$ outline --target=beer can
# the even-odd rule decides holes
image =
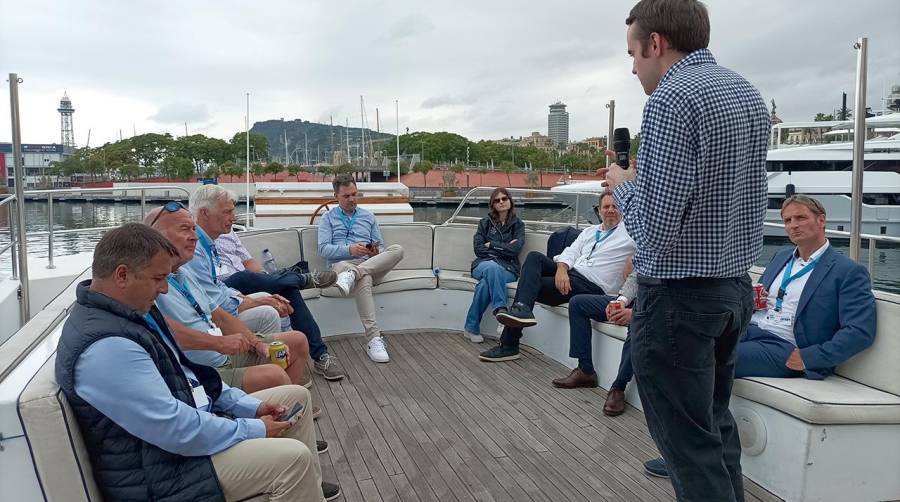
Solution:
[[[271,363],[278,365],[285,370],[288,364],[287,357],[287,346],[282,342],[278,341],[274,341],[269,344],[269,348],[268,350]]]
[[[762,284],[753,284],[754,300],[754,310],[767,310],[767,301],[764,295],[765,290],[765,286]]]

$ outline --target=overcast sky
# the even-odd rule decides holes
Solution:
[[[395,131],[394,99],[400,99],[400,129],[455,132],[475,140],[546,133],[548,105],[558,99],[568,104],[571,140],[605,134],[608,118],[605,102],[616,99],[616,125],[638,130],[645,97],[626,56],[624,19],[634,2],[605,0],[513,1],[501,0],[393,1],[90,1],[0,0],[0,69],[4,78],[0,112],[0,141],[11,140],[7,73],[16,72],[25,80],[19,89],[24,143],[60,142],[58,102],[65,90],[73,101],[76,142],[83,147],[90,129],[92,147],[114,139],[120,134],[162,132],[183,135],[185,131],[226,138],[243,129],[245,92],[251,92],[251,121],[282,118],[341,123],[360,124],[360,95],[365,96],[370,128],[375,128],[375,107],[380,109],[383,130]],[[857,52],[851,46],[860,35],[869,37],[868,105],[880,110],[882,87],[900,83],[900,0],[708,0],[712,29],[710,47],[719,62],[748,77],[761,91],[767,102],[774,98],[783,120],[808,120],[839,105],[844,90],[853,109]]]

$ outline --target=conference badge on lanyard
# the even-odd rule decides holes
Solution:
[[[786,293],[786,289],[791,282],[811,272],[817,264],[819,258],[817,257],[805,266],[795,274],[791,275],[794,261],[794,257],[789,261],[782,277],[782,281],[778,290],[774,310],[777,312],[781,312],[784,298]]]

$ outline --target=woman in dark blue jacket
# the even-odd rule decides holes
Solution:
[[[488,306],[492,306],[495,315],[499,309],[505,309],[507,304],[507,295],[506,284],[517,279],[520,267],[518,255],[525,242],[525,225],[515,214],[514,203],[508,191],[503,187],[494,189],[490,197],[490,213],[480,221],[474,237],[474,250],[476,257],[472,264],[471,271],[472,277],[478,280],[465,322],[466,336],[472,341],[478,343],[484,341],[480,331],[480,324],[482,317]]]

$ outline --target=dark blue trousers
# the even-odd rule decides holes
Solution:
[[[802,376],[804,372],[791,369],[784,365],[795,348],[792,343],[770,332],[764,330],[755,325],[749,325],[745,337],[738,343],[735,367],[735,378],[746,377],[768,377],[785,378]]]
[[[270,274],[259,272],[251,272],[245,270],[234,274],[225,279],[225,284],[245,294],[264,292],[281,295],[288,300],[294,311],[290,316],[292,328],[305,334],[309,343],[311,357],[316,360],[328,351],[322,339],[319,327],[301,296],[299,290],[305,286],[304,277],[298,273],[290,271],[284,271],[274,274]]]
[[[736,425],[728,407],[733,383],[736,345],[747,328],[752,312],[752,289],[749,276],[723,279],[697,278],[670,280],[639,276],[638,297],[631,327],[632,361],[649,431],[666,462],[678,501],[703,501],[740,502],[744,500],[743,482],[740,463],[741,447]]]
[[[555,274],[558,266],[553,260],[540,252],[533,251],[528,254],[522,267],[517,286],[517,293],[514,301],[522,303],[533,309],[536,302],[554,306],[560,305],[569,301],[577,295],[587,294],[600,295],[605,294],[601,287],[591,282],[575,270],[569,270],[569,275],[571,287],[569,294],[564,295],[555,287]],[[518,347],[522,335],[522,328],[505,327],[500,337],[501,345]]]
[[[591,348],[592,332],[591,321],[606,322],[605,310],[608,303],[617,297],[606,295],[600,295],[582,294],[571,298],[569,302],[570,348],[569,357],[580,359],[584,358],[592,359],[592,352]],[[631,360],[630,339],[630,334],[626,339],[623,346],[619,368],[617,376],[610,388],[624,390],[632,378],[633,372]]]

